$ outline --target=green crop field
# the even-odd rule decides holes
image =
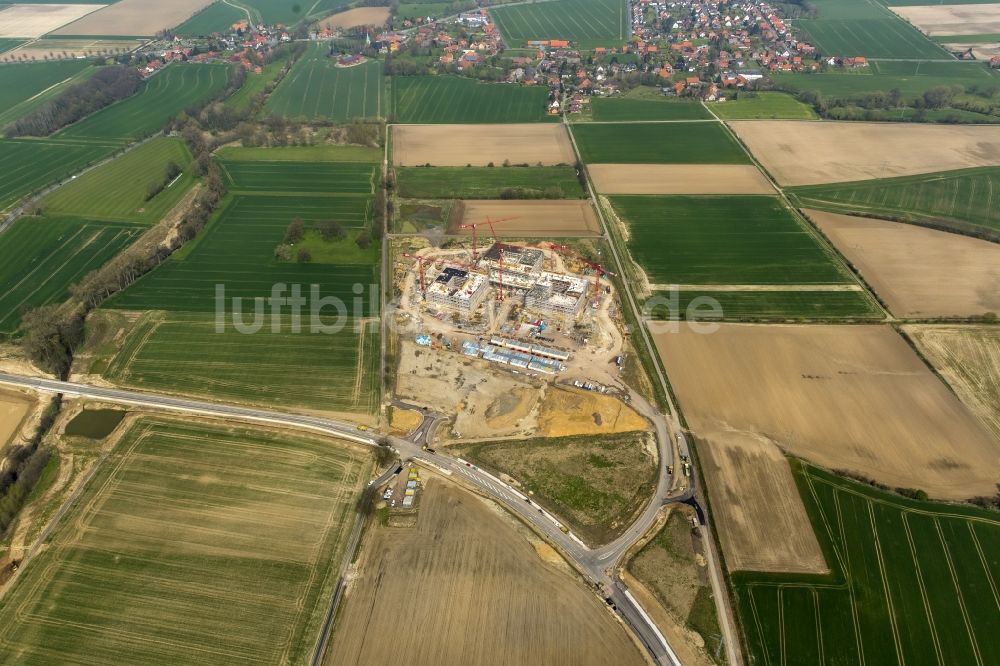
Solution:
[[[499,6],[491,10],[491,15],[509,45],[517,47],[531,40],[568,40],[579,43],[580,48],[591,48],[595,46],[619,46],[625,44],[630,36],[630,21],[625,0],[554,0],[549,2],[521,4],[509,7]]]
[[[240,0],[237,4],[248,8],[255,21],[270,24],[280,23],[292,27],[309,16],[315,16],[350,4],[350,0],[305,0],[301,2],[289,2],[289,0]]]
[[[438,17],[446,16],[452,3],[448,2],[437,2],[433,3],[401,3],[395,13],[395,17],[399,20],[404,20],[408,19],[413,20],[419,17],[425,17],[429,16]]]
[[[167,166],[171,161],[185,169],[191,164],[191,156],[182,139],[158,137],[126,153],[127,154],[83,175],[45,197],[39,204],[46,214],[64,214],[94,219],[154,224],[175,206],[195,181],[191,173],[183,173],[152,200],[146,200],[149,184],[164,183]]]
[[[3,176],[0,180],[0,211],[6,210],[23,197],[71,175],[90,164],[100,161],[114,153],[115,146],[95,143],[77,143],[47,140],[24,139],[20,140],[0,140],[0,172]]]
[[[118,345],[98,352],[97,370],[110,380],[129,386],[302,409],[367,413],[378,406],[379,328],[374,318],[378,313],[378,242],[363,250],[353,240],[370,223],[375,163],[240,161],[226,159],[222,163],[234,192],[202,233],[164,264],[104,304],[107,310],[149,311]],[[335,220],[348,232],[347,239],[324,242],[309,233],[316,250],[310,262],[276,259],[275,248],[283,242],[288,224],[297,217],[311,230],[324,220]],[[283,285],[287,297],[294,285],[307,300],[297,327],[290,303],[277,308],[277,319],[263,309],[275,285]],[[268,325],[251,335],[241,332],[242,323],[252,325],[258,297]],[[323,307],[316,315],[323,326],[342,325],[337,331],[313,330],[313,307]],[[225,289],[221,329],[217,318],[217,286]],[[329,300],[335,299],[345,306],[342,312]]]
[[[756,92],[751,96],[744,93],[740,95],[738,99],[730,99],[725,102],[711,105],[712,111],[720,118],[724,120],[757,119],[814,119],[818,117],[812,107],[802,103],[789,94],[777,92]]]
[[[313,161],[328,162],[380,162],[384,154],[382,149],[356,145],[343,145],[323,144],[314,146],[256,147],[238,147],[230,146],[219,149],[216,154],[222,161],[276,161],[303,162]]]
[[[143,229],[132,225],[89,221],[68,218],[22,217],[3,233],[0,243],[0,336],[12,334],[20,324],[21,315],[25,308],[41,306],[65,298],[69,286],[91,271],[101,266],[139,236]]]
[[[355,519],[355,502],[371,472],[371,456],[352,445],[250,428],[184,422],[146,416],[129,427],[55,531],[50,542],[8,592],[0,617],[0,659],[7,663],[185,663],[240,664],[306,663],[322,624]]]
[[[392,79],[392,116],[394,121],[400,123],[510,123],[542,121],[553,119],[546,113],[547,88],[512,84],[480,83],[467,78],[440,75],[442,76],[397,76]]]
[[[807,285],[848,283],[852,282],[832,259],[830,251],[785,208],[776,196],[614,196],[611,200],[615,210],[629,227],[629,250],[652,284],[770,285],[797,284]]]
[[[995,197],[1000,196],[1000,167],[970,169],[885,179],[792,188],[788,192],[803,207],[819,208],[836,212],[853,212],[883,214],[915,221],[930,220],[961,230],[977,227],[1000,232],[1000,204]]]
[[[243,86],[224,101],[225,105],[238,111],[242,111],[254,103],[258,95],[262,95],[268,85],[277,79],[288,60],[281,58],[264,66],[260,74],[249,72],[246,80]]]
[[[575,167],[465,167],[451,168],[401,167],[395,169],[398,195],[403,198],[424,199],[499,199],[504,189],[513,188],[529,191],[541,198],[585,198],[585,192],[577,177]]]
[[[222,91],[228,83],[229,66],[210,64],[188,64],[180,63],[171,65],[148,79],[137,94],[100,111],[56,133],[53,138],[84,140],[116,140],[127,142],[156,132],[162,129],[172,117],[190,106],[201,102]]]
[[[861,56],[885,58],[951,59],[950,55],[942,48],[928,39],[914,27],[897,16],[880,4],[871,0],[816,0],[812,3],[818,11],[818,19],[796,19],[795,26],[803,30],[811,42],[825,56]]]
[[[13,49],[22,44],[25,40],[13,38],[0,38],[0,54]]]
[[[336,59],[328,57],[326,45],[322,43],[315,43],[286,76],[269,98],[264,108],[265,113],[294,118],[324,118],[341,121],[364,117],[378,117],[383,115],[382,101],[383,93],[382,64],[378,61],[371,61],[348,68],[336,67]]]
[[[976,85],[982,88],[1000,87],[1000,73],[981,62],[961,61],[908,62],[896,61],[871,61],[869,67],[856,70],[832,70],[816,73],[776,73],[771,76],[781,87],[797,90],[815,90],[827,96],[844,98],[859,97],[869,92],[899,90],[905,99],[911,99],[934,87],[955,85],[968,86]]]
[[[791,463],[804,503],[832,574],[812,576],[737,572],[731,578],[751,663],[918,664],[1000,664],[1000,643],[996,639],[1000,538],[1000,516],[968,507],[912,501],[843,479],[799,461]]]
[[[246,20],[246,13],[236,7],[226,3],[219,1],[210,5],[190,18],[172,31],[176,35],[188,37],[208,36],[215,32],[225,33],[237,22]]]
[[[582,160],[587,163],[620,163],[624,164],[649,163],[680,164],[749,164],[750,160],[743,148],[736,142],[721,124],[716,122],[679,123],[575,124],[571,129],[579,148]]]
[[[16,119],[5,117],[8,111],[52,87],[71,79],[90,66],[86,61],[69,61],[47,62],[0,66],[0,124]]]
[[[712,119],[711,115],[701,103],[688,101],[674,101],[665,99],[602,98],[596,97],[590,101],[593,120],[609,122],[624,121],[646,121]]]
[[[646,304],[647,314],[654,319],[673,319],[735,321],[756,321],[864,319],[881,319],[883,315],[874,300],[864,290],[837,291],[711,291],[679,290],[675,293],[661,291],[655,292],[656,300],[648,300]]]

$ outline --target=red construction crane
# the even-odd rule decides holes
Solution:
[[[504,300],[504,290],[503,281],[504,263],[505,249],[501,246],[499,249],[499,289],[496,301],[501,302]]]
[[[473,263],[478,262],[477,241],[477,228],[484,224],[489,226],[494,242],[498,242],[493,225],[503,222],[515,219],[515,217],[503,218],[496,220],[491,220],[488,216],[485,221],[476,223],[465,224],[458,227],[460,229],[472,231],[472,241]]]
[[[402,253],[401,256],[416,259],[418,266],[418,271],[421,293],[426,297],[426,287],[425,270],[424,268],[425,262],[430,263],[435,263],[438,259],[434,257],[427,257],[406,253]]]
[[[617,275],[605,269],[601,264],[592,261],[581,255],[568,246],[549,243],[549,247],[555,250],[568,253],[583,264],[595,271],[595,278],[591,300],[597,299],[599,295],[600,278],[604,276],[609,276],[614,277]]]

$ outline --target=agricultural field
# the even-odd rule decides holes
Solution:
[[[390,16],[390,9],[386,7],[360,7],[334,14],[324,19],[318,24],[322,27],[339,28],[347,28],[359,26],[371,26],[380,27],[386,24]]]
[[[124,653],[140,663],[174,663],[198,658],[217,663],[302,663],[307,661],[336,582],[336,573],[355,519],[354,504],[372,469],[369,455],[353,445],[281,432],[143,416],[128,428],[29,569],[6,594],[0,633],[0,657],[5,661],[79,661],[82,654],[94,663],[118,661]]]
[[[805,211],[818,227],[847,258],[895,316],[908,318],[967,317],[1000,311],[1000,245],[988,241],[903,223],[817,211]]]
[[[771,440],[785,451],[831,469],[851,471],[893,487],[917,488],[938,499],[957,500],[995,493],[997,445],[993,437],[891,327],[880,325],[853,326],[719,324],[709,336],[682,324],[674,331],[654,332],[654,340],[686,419],[696,437],[705,432],[734,431]],[[827,565],[834,566],[828,553]]]
[[[350,4],[348,0],[308,0],[304,2],[294,2],[290,3],[286,0],[241,0],[238,4],[248,8],[256,23],[274,24],[278,22],[292,27],[308,16],[315,16]]]
[[[628,226],[628,246],[632,255],[644,271],[649,283],[656,285],[811,285],[848,283],[852,280],[838,266],[827,249],[782,204],[779,198],[761,196],[693,197],[614,196],[610,199],[617,214]]]
[[[960,326],[938,325],[908,325],[903,327],[904,333],[962,400],[1000,440],[1000,329],[995,326],[964,325]]]
[[[909,500],[833,475],[798,460],[792,466],[807,510],[833,572],[830,576],[779,574],[733,573],[731,580],[750,659],[760,663],[902,663],[986,664],[1000,661],[1000,650],[995,639],[997,572],[995,554],[1000,543],[1000,524],[995,513],[964,507]]]
[[[719,537],[723,547],[727,568],[731,571],[764,571],[789,573],[822,574],[830,572],[793,478],[787,458],[773,442],[757,436],[721,428],[699,433],[697,450],[707,485]]]
[[[188,37],[208,36],[216,32],[225,33],[235,24],[246,19],[246,13],[238,8],[225,2],[216,1],[206,7],[189,18],[172,30],[173,34]]]
[[[858,97],[870,92],[899,89],[904,99],[912,100],[933,87],[955,85],[989,87],[1000,85],[1000,74],[982,62],[948,60],[930,61],[882,61],[869,61],[869,66],[860,70],[832,70],[815,73],[775,73],[771,75],[782,88],[798,90],[816,90],[828,97]]]
[[[520,482],[523,491],[564,519],[573,531],[591,545],[610,543],[627,528],[655,490],[657,472],[650,435],[644,432],[599,436],[580,436],[487,442],[451,447],[461,456],[490,470],[507,474]]]
[[[569,663],[585,666],[599,666],[610,663],[635,666],[646,662],[617,620],[547,544],[540,541],[492,504],[433,477],[422,492],[415,528],[397,528],[377,524],[368,532],[357,566],[357,578],[349,585],[323,664],[390,664],[401,654],[398,642],[378,638],[380,629],[390,625],[420,639],[407,642],[405,649],[409,662],[450,664]]]
[[[18,140],[0,140],[0,171],[4,176],[0,181],[0,211],[7,210],[24,196],[70,176],[78,171],[111,155],[115,149],[112,145],[93,143],[75,143],[49,140],[22,139]]]
[[[3,233],[3,240],[0,244],[0,337],[12,335],[19,325],[23,309],[56,302],[64,298],[70,285],[109,260],[138,237],[143,228],[129,224],[91,221],[74,218],[22,217]]]
[[[396,185],[398,197],[416,199],[499,199],[504,190],[515,189],[539,198],[552,199],[581,199],[586,196],[574,167],[565,166],[561,167],[518,167],[502,168],[466,167],[436,168],[401,167],[395,169]]]
[[[246,110],[250,105],[256,101],[257,96],[263,94],[268,85],[276,80],[281,73],[287,61],[283,58],[263,66],[261,73],[248,72],[247,80],[242,87],[224,100],[226,106],[238,111]]]
[[[378,117],[383,115],[383,88],[382,65],[379,61],[370,61],[350,67],[337,67],[335,59],[328,56],[325,44],[316,42],[310,49],[294,66],[267,100],[264,109],[264,113],[292,118],[324,118],[337,121],[343,121],[364,117]]]
[[[703,195],[736,194],[775,194],[775,189],[755,165],[652,164],[634,165],[630,164],[592,164],[587,169],[595,189],[602,194],[676,194]]]
[[[76,39],[55,38],[47,37],[42,39],[28,42],[7,54],[11,59],[23,57],[30,59],[34,58],[40,61],[72,61],[76,59],[101,55],[108,56],[127,53],[132,51],[144,44],[148,40],[138,39],[124,39],[82,38]],[[77,61],[80,65],[90,64]]]
[[[341,162],[374,163],[381,161],[383,157],[383,149],[365,146],[353,145],[322,144],[309,146],[262,147],[243,147],[229,146],[221,148],[215,153],[219,159],[225,162],[239,161],[244,162],[258,161],[277,162]],[[305,166],[300,163],[297,167]]]
[[[735,99],[729,99],[723,103],[716,103],[711,105],[711,111],[722,120],[762,119],[778,119],[811,120],[819,118],[812,107],[799,101],[792,95],[780,92],[763,92],[742,93]]]
[[[11,443],[21,430],[36,404],[36,400],[16,391],[0,390],[0,450],[4,449]]]
[[[985,232],[995,237],[1000,237],[1000,207],[994,200],[994,191],[1000,194],[1000,168],[977,168],[894,178],[799,187],[788,190],[788,194],[801,206],[828,210],[834,212],[887,215],[915,222],[927,221],[939,226],[970,232]]]
[[[451,220],[465,224],[480,223],[488,219],[497,220],[511,218],[510,220],[496,226],[496,232],[499,237],[516,238],[553,238],[596,236],[601,235],[600,224],[589,200],[560,200],[556,201],[518,200],[471,200],[457,203],[458,211],[453,210]],[[469,236],[471,231],[457,229],[457,222],[448,231]]]
[[[525,123],[557,119],[547,114],[548,90],[543,86],[526,86],[502,83],[484,83],[457,76],[438,75],[434,76],[393,76],[391,119],[397,123]]]
[[[975,3],[973,4],[914,6],[896,7],[890,10],[915,26],[922,32],[929,36],[943,36],[993,34],[1000,33],[1000,3]]]
[[[48,90],[72,79],[88,67],[88,63],[77,61],[64,61],[20,64],[0,67],[0,122],[7,122],[16,118],[6,117],[6,113]]]
[[[442,125],[395,125],[392,130],[392,162],[398,166],[422,166],[426,165],[463,167],[468,166],[500,166],[507,162],[514,165],[549,166],[576,164],[576,159],[572,145],[564,127],[556,124],[468,125]]]
[[[775,321],[798,320],[826,321],[833,320],[878,320],[884,316],[877,304],[859,285],[833,285],[824,289],[764,289],[760,287],[715,289],[690,287],[674,290],[656,290],[657,301],[646,301],[647,314],[656,319],[672,319],[742,321]]]
[[[324,195],[329,194],[356,194],[369,195],[374,191],[377,175],[377,166],[369,163],[341,162],[324,162],[320,161],[293,163],[279,161],[243,160],[238,157],[234,160],[221,159],[219,163],[229,190],[237,191],[249,191],[259,195],[269,192]],[[355,220],[355,226],[365,220]]]
[[[870,58],[925,59],[948,59],[948,53],[929,40],[924,35],[880,4],[863,0],[816,0],[814,4],[818,14],[817,18],[796,20],[796,26],[806,32],[812,44],[825,56],[866,56]]]
[[[151,134],[162,129],[177,113],[192,105],[205,100],[222,91],[228,85],[229,67],[225,65],[179,63],[171,65],[148,79],[137,94],[110,106],[54,134],[52,138],[94,141],[113,141],[128,142]]]
[[[192,173],[182,173],[151,200],[147,199],[150,185],[164,185],[168,165],[172,163],[185,170],[190,166],[192,158],[183,140],[178,138],[157,137],[120,157],[77,178],[42,199],[38,204],[47,215],[72,215],[89,219],[154,224],[176,205],[194,183]]]
[[[597,46],[620,46],[627,42],[630,36],[630,20],[627,10],[627,3],[622,0],[553,0],[553,2],[521,4],[509,7],[500,6],[491,10],[491,15],[508,44],[514,48],[532,40],[566,40],[576,43],[580,48],[587,49]]]
[[[4,53],[13,49],[24,42],[25,40],[14,38],[0,38],[0,54]]]
[[[780,185],[795,186],[877,179],[975,167],[1000,166],[1000,134],[993,127],[842,122],[735,121],[729,125]]]
[[[574,124],[571,129],[575,137],[582,160],[586,163],[642,164],[749,164],[750,160],[741,146],[734,140],[720,123],[708,121],[683,123]]]
[[[7,7],[0,5],[0,38],[37,38],[79,18],[101,9],[102,4],[54,4],[50,5],[28,4],[13,4]]]
[[[452,3],[448,2],[424,3],[425,2],[409,3],[403,3],[400,4],[395,13],[395,17],[400,21],[408,19],[413,20],[419,17],[434,16],[434,17],[447,16],[448,10]]]
[[[120,0],[53,31],[54,35],[86,36],[153,36],[162,31],[178,26],[212,3],[213,0],[172,0],[168,3],[157,0]]]
[[[660,95],[656,97],[649,96],[635,97],[628,96],[608,98],[594,97],[590,101],[592,120],[602,122],[689,120],[711,119],[711,113],[699,102],[670,100]]]

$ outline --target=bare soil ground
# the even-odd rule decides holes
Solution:
[[[959,326],[922,325],[909,325],[903,329],[925,357],[944,378],[960,398],[1000,440],[1000,328],[993,326],[963,325]]]
[[[767,178],[754,165],[645,165],[595,164],[588,167],[592,181],[597,191],[606,194],[691,194],[695,195],[730,194],[774,194],[774,190]]]
[[[915,26],[929,36],[991,34],[1000,33],[1000,3],[988,4],[899,6],[889,7],[892,11]]]
[[[695,434],[729,431],[769,440],[788,452],[827,467],[852,471],[894,487],[920,488],[935,498],[963,499],[995,492],[996,471],[1000,466],[1000,444],[924,364],[900,336],[888,326],[756,325],[720,324],[713,333],[700,333],[687,326],[653,336],[681,405]]]
[[[393,408],[391,422],[390,426],[393,433],[399,436],[405,436],[417,428],[423,422],[423,417],[418,411],[397,408]]]
[[[415,529],[376,527],[368,534],[354,583],[350,586],[324,664],[380,664],[404,662],[415,665],[464,664],[546,664],[572,666],[645,663],[641,654],[614,617],[582,583],[540,555],[519,526],[496,506],[439,479],[430,479],[423,497]],[[388,628],[407,638],[404,642],[385,638]]]
[[[385,25],[390,15],[390,9],[386,7],[361,7],[338,13],[324,19],[320,23],[320,27],[337,28],[345,28],[359,26],[381,26]]]
[[[944,317],[963,317],[1000,311],[1000,245],[987,241],[903,223],[816,211],[805,211],[808,215],[841,252],[846,256],[896,316],[917,318]]]
[[[0,389],[0,449],[6,447],[21,430],[36,403],[25,395],[15,391]]]
[[[105,4],[13,4],[8,8],[0,10],[0,37],[25,37],[34,38],[39,37],[102,8]]]
[[[798,491],[787,460],[776,445],[768,438],[721,430],[701,432],[702,445],[698,448],[702,462],[702,468],[708,479],[708,488],[720,527],[719,531],[729,570],[743,570],[800,573],[828,573],[828,568]]]
[[[1000,45],[996,42],[979,42],[977,43],[943,43],[942,46],[952,52],[963,52],[970,48],[977,59],[982,60],[988,60],[992,57],[1000,54]]]
[[[417,166],[429,163],[434,166],[485,166],[491,162],[499,167],[507,159],[513,164],[544,165],[575,164],[575,155],[565,129],[560,124],[540,123],[534,124],[416,125],[393,125],[393,163],[398,166]]]
[[[984,166],[1000,165],[1000,133],[992,126],[956,126],[921,124],[808,121],[732,121],[730,126],[780,185],[787,186],[866,180]]]
[[[54,34],[73,35],[142,36],[153,35],[162,30],[178,26],[203,8],[211,4],[215,0],[171,0],[167,2],[160,0],[121,0],[92,14],[86,16],[57,30]]]
[[[515,218],[496,225],[496,236],[510,238],[546,238],[596,236],[601,234],[599,223],[589,200],[555,200],[551,201],[523,200],[468,200],[462,202],[462,216],[452,216],[456,223],[452,224],[448,232],[471,236],[471,231],[458,229],[458,221],[462,224],[479,223],[489,218],[494,219]]]
[[[591,434],[595,435],[636,431],[650,429],[647,421],[631,408],[618,399],[606,395],[564,387],[553,387],[548,392],[542,404],[538,419],[541,436],[550,437]]]

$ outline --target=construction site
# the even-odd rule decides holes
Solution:
[[[566,389],[597,394],[609,400],[628,403],[630,397],[621,375],[630,356],[612,278],[614,274],[570,246],[547,242],[516,243],[499,241],[493,227],[504,220],[490,220],[470,226],[471,244],[398,248],[393,290],[398,306],[393,321],[399,342],[400,356],[396,390],[399,397],[446,414],[457,414],[450,436],[455,439],[477,438],[486,426],[492,434],[532,435],[548,386],[557,385]],[[481,246],[477,227],[489,227],[491,237]]]

